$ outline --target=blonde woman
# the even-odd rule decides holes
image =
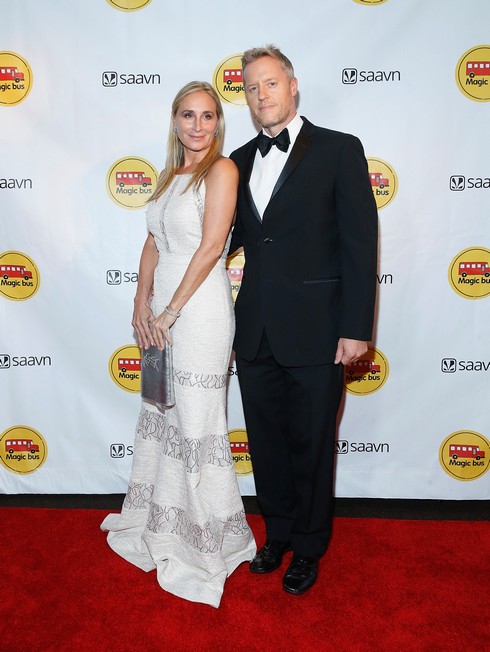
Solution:
[[[161,174],[147,211],[148,234],[142,253],[132,322],[140,346],[173,347],[175,406],[163,412],[144,400],[136,430],[134,457],[129,486],[121,514],[108,516],[100,526],[108,532],[108,544],[124,558],[147,572],[156,568],[158,581],[162,588],[180,597],[218,607],[226,578],[241,563],[254,557],[256,546],[245,517],[236,479],[228,438],[226,416],[226,379],[235,327],[231,290],[225,265],[237,194],[238,172],[234,163],[221,155],[224,132],[223,110],[213,87],[204,82],[191,82],[180,90],[173,102],[165,168]]]

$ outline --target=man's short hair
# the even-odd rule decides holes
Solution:
[[[242,70],[244,72],[247,65],[263,57],[269,56],[277,60],[290,79],[294,78],[294,69],[290,60],[276,46],[269,44],[263,47],[253,48],[245,51],[242,56]]]

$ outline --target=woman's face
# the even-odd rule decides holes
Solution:
[[[218,123],[218,119],[216,103],[210,95],[204,91],[196,91],[189,94],[184,98],[179,106],[173,121],[174,126],[177,130],[177,134],[179,139],[185,148],[196,153],[205,152],[210,148],[215,137],[215,133]]]

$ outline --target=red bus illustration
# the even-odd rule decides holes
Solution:
[[[32,279],[32,272],[27,270],[24,266],[2,265],[0,268],[0,275],[6,280],[9,278],[23,278],[26,280]]]
[[[242,69],[228,69],[223,71],[223,80],[226,84],[230,85],[234,83],[238,84],[242,84],[243,79],[242,78]]]
[[[382,177],[381,173],[379,172],[374,172],[369,174],[371,182],[371,185],[374,187],[384,188],[389,186],[389,180],[386,178]]]
[[[232,455],[235,454],[245,454],[249,453],[249,446],[248,442],[244,441],[240,442],[230,442],[230,446]]]
[[[488,277],[490,276],[490,266],[488,262],[463,262],[459,264],[459,273],[462,277],[466,277],[468,275],[476,275]]]
[[[130,371],[141,371],[141,359],[123,358],[118,358],[118,369],[123,372]]]
[[[141,185],[145,187],[152,184],[150,177],[145,176],[143,172],[117,172],[116,175],[116,181],[120,187],[124,187],[126,185]]]
[[[29,439],[12,439],[5,442],[6,451],[11,454],[16,451],[23,452],[39,452],[39,446]]]
[[[350,374],[359,373],[363,374],[368,373],[376,373],[381,371],[380,365],[375,364],[373,360],[359,360],[347,366],[347,373]]]
[[[466,74],[472,78],[476,76],[490,76],[490,62],[486,61],[485,62],[481,61],[481,62],[468,61],[466,65]]]
[[[450,444],[450,454],[453,459],[458,459],[458,457],[475,459],[480,460],[481,458],[485,458],[485,451],[481,451],[477,445]]]
[[[227,268],[228,277],[231,282],[241,282],[243,275],[243,269],[241,268],[235,268],[229,267],[231,268]]]
[[[0,81],[12,80],[19,84],[20,81],[24,81],[24,73],[20,72],[16,67],[2,67],[0,70]]]

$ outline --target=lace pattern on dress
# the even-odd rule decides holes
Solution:
[[[167,235],[166,233],[165,226],[164,217],[166,209],[178,185],[180,177],[176,176],[173,181],[167,192],[164,196],[164,200],[161,208],[159,221],[162,234],[162,239],[164,240],[166,252],[171,253]]]
[[[202,464],[208,464],[223,467],[231,466],[233,462],[227,435],[211,435],[199,439],[182,437],[177,427],[166,424],[165,432],[165,436],[162,447],[162,454],[180,461],[184,464],[185,468],[188,473],[196,473],[200,472]]]
[[[195,184],[193,187],[193,195],[197,209],[201,224],[202,225],[203,224],[204,216],[204,202],[201,194],[199,190]]]
[[[227,533],[240,536],[248,534],[249,530],[243,510],[225,519],[215,519],[213,524],[208,521],[202,526],[192,522],[188,517],[184,509],[178,507],[162,506],[152,503],[146,528],[156,534],[175,534],[190,546],[202,553],[217,553],[221,548],[223,533],[223,528]]]
[[[130,482],[128,489],[123,505],[123,509],[134,510],[148,510],[150,509],[152,494],[153,496],[154,485],[152,484],[140,482]]]
[[[221,389],[226,385],[228,374],[196,374],[186,371],[174,369],[174,382],[182,386],[204,389]]]
[[[136,428],[136,436],[147,440],[158,441],[162,441],[164,434],[164,429],[166,420],[164,415],[148,409],[143,405],[139,416]]]

